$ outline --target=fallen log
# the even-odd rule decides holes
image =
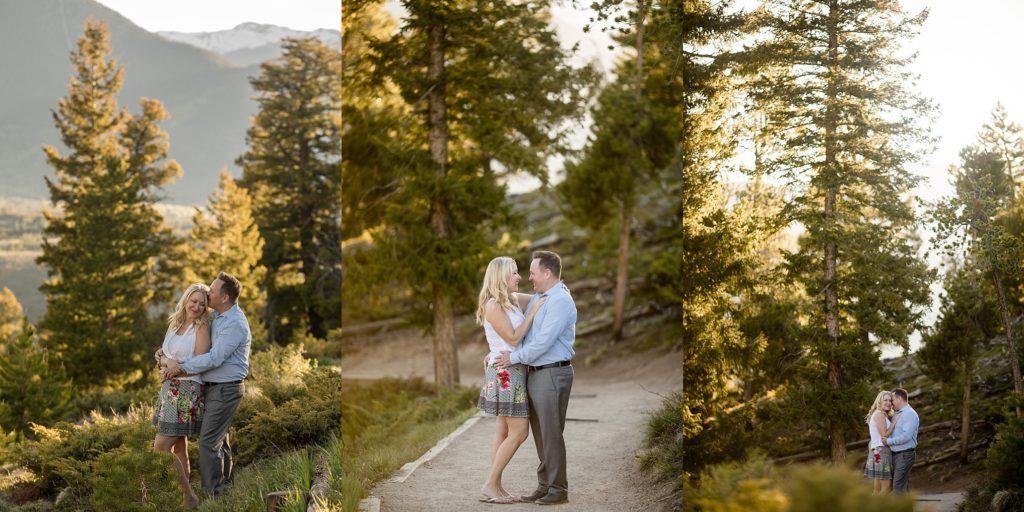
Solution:
[[[321,450],[318,449],[314,457],[315,463],[313,477],[307,505],[307,512],[327,512],[328,508],[327,501],[327,494],[329,490],[329,482],[331,476],[326,454]]]
[[[349,326],[342,326],[342,337],[354,336],[363,334],[386,330],[396,326],[402,325],[407,320],[404,318],[393,318],[384,320]]]

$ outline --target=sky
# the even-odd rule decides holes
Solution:
[[[340,29],[340,0],[119,0],[96,0],[100,3],[116,11],[147,31],[207,32],[230,29],[245,21],[278,25],[298,30],[314,30],[320,28]]]

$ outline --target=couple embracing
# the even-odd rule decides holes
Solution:
[[[481,490],[483,502],[501,504],[528,502],[544,505],[566,503],[568,499],[566,452],[563,435],[569,398],[574,376],[571,360],[574,355],[575,328],[577,310],[568,289],[561,280],[561,258],[553,252],[537,251],[532,254],[528,275],[536,293],[532,294],[517,293],[521,279],[515,260],[509,257],[497,257],[488,264],[479,298],[476,321],[483,325],[489,348],[485,361],[485,375],[477,406],[486,414],[496,416],[496,430],[490,451],[492,462],[487,480]],[[538,487],[528,496],[514,497],[501,486],[502,472],[526,437],[531,428],[540,464],[537,469]]]
[[[917,438],[920,421],[918,414],[910,405],[907,391],[901,388],[897,388],[892,391],[880,391],[866,417],[870,436],[868,458],[865,465],[865,476],[873,480],[874,494],[887,494],[892,492],[898,495],[907,493],[910,479],[910,472],[916,457]]]
[[[154,451],[172,453],[186,509],[195,508],[199,502],[189,483],[190,471],[186,438],[199,435],[199,446],[202,492],[210,498],[219,495],[232,483],[233,467],[228,431],[244,393],[243,381],[248,374],[251,337],[248,321],[236,302],[242,286],[234,276],[221,272],[209,287],[199,283],[190,285],[182,295],[169,319],[169,325],[162,346],[155,355],[162,383],[153,420],[158,429],[153,446]]]

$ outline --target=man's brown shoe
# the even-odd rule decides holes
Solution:
[[[566,503],[569,501],[567,495],[561,496],[550,494],[545,496],[534,501],[535,504],[540,505],[554,505]]]
[[[524,502],[532,503],[539,499],[544,497],[547,495],[547,491],[535,490],[531,495],[525,496],[521,496],[520,499]]]

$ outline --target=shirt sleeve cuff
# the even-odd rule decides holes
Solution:
[[[519,353],[517,352],[511,352],[510,355],[510,363],[514,365],[514,364],[518,364],[522,362],[519,358]]]

